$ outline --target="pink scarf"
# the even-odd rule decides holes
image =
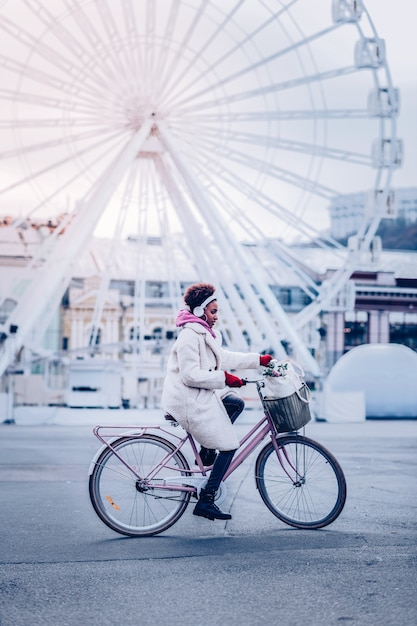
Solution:
[[[194,323],[198,323],[202,325],[206,329],[207,329],[214,339],[216,336],[211,327],[203,319],[198,317],[194,315],[189,311],[185,310],[180,310],[177,315],[176,322],[176,327],[183,327],[187,323],[193,322]]]

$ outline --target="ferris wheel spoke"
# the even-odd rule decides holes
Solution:
[[[327,146],[318,146],[313,143],[300,142],[293,140],[286,140],[282,138],[277,138],[251,133],[224,131],[222,134],[223,139],[239,143],[269,148],[273,147],[283,151],[303,153],[307,155],[314,155],[326,158],[339,160],[364,165],[371,165],[372,161],[370,154],[361,154],[356,152],[334,148]],[[219,135],[212,129],[206,130],[204,134],[211,139]]]
[[[319,293],[319,286],[313,279],[314,273],[308,274],[291,255],[286,250],[281,241],[276,241],[259,242],[259,246],[251,248],[251,252],[254,258],[256,263],[265,264],[265,252],[266,257],[273,260],[265,269],[270,278],[271,284],[278,284],[277,275],[284,274],[287,282],[298,286],[310,300],[315,300]]]
[[[297,174],[287,169],[270,164],[268,170],[269,176],[303,189],[309,191],[315,195],[318,195],[329,200],[335,195],[336,190],[326,186],[318,182]],[[235,164],[247,166],[262,173],[265,171],[266,162],[262,160],[244,152],[228,148],[224,148],[216,143],[210,144],[213,151]]]
[[[156,18],[155,14],[156,8],[156,4],[152,2],[148,2],[146,14],[145,39],[145,50],[144,52],[146,60],[145,83],[146,85],[150,85],[155,71],[155,59],[156,51],[154,43],[155,39],[155,28]]]
[[[108,0],[102,0],[100,4],[100,9],[98,12],[98,16],[102,23],[107,36],[107,40],[109,43],[112,51],[116,53],[118,52],[117,47],[118,42],[121,40],[122,36],[118,29],[117,24],[111,11]],[[120,57],[116,56],[114,58],[118,63],[118,67],[123,70],[123,65],[120,61]],[[96,37],[100,38],[97,32],[93,31]],[[91,20],[89,30],[91,31]]]
[[[59,43],[64,45],[70,54],[70,58],[73,65],[83,71],[83,66],[77,64],[91,58],[91,51],[82,45],[80,38],[74,36],[70,30],[57,21],[55,16],[42,4],[37,0],[34,0],[29,4],[27,4],[28,8],[33,11],[34,15],[48,28]],[[98,46],[103,53],[106,49],[99,34],[95,30],[94,26],[80,6],[76,12],[72,14],[75,18],[79,27],[80,31],[86,38],[93,50]],[[102,80],[109,74],[105,64],[95,63],[95,71],[84,74],[85,78],[103,88],[107,84]],[[103,17],[106,15],[106,5],[103,1],[98,15],[107,26],[108,24]],[[77,74],[79,81],[83,72]],[[109,45],[107,49],[113,49]]]
[[[104,135],[108,135],[108,131],[102,128],[101,130],[87,131],[86,132],[72,135],[58,138],[36,144],[26,145],[11,150],[0,152],[0,159],[15,158],[24,150],[26,154],[34,152],[42,152],[47,149],[51,148],[60,147],[74,143],[89,140],[89,139]],[[35,124],[32,128],[36,128]],[[116,135],[112,134],[114,138]]]
[[[16,26],[6,18],[0,15],[0,29],[1,29],[29,51],[35,48],[38,55],[40,56],[52,66],[63,72],[65,76],[70,76],[77,80],[81,80],[84,70],[82,66],[77,64],[76,59],[80,57],[68,58],[59,53],[55,48],[39,41],[33,36],[22,28]],[[95,80],[94,74],[90,74],[91,81],[100,85],[100,82]]]
[[[306,110],[291,110],[261,111],[257,112],[249,111],[245,113],[239,112],[225,112],[222,119],[229,124],[234,123],[246,123],[250,122],[258,124],[260,121],[303,120],[311,120],[318,119],[329,120],[352,119],[369,119],[369,111],[365,109],[316,109]],[[198,112],[194,114],[188,114],[187,118],[191,123],[218,124],[218,115],[206,113],[199,114]]]
[[[291,209],[279,203],[275,199],[260,191],[243,177],[239,176],[223,164],[220,172],[216,170],[215,174],[230,185],[233,191],[237,189],[246,196],[251,197],[256,199],[256,204],[266,210],[265,211],[296,230],[308,237],[315,236],[319,237],[320,231],[301,219],[291,211]],[[211,183],[211,179],[208,174],[204,163],[198,171],[199,175],[203,180],[207,179],[209,186]]]
[[[86,51],[82,46],[80,42],[61,22],[57,22],[55,16],[50,12],[46,6],[42,5],[39,0],[32,0],[29,2],[26,0],[25,3],[28,8],[33,14],[47,29],[51,31],[52,35],[65,45],[78,60],[82,59]]]
[[[295,282],[311,300],[314,300],[317,296],[319,292],[319,285],[313,280],[314,272],[309,273],[298,263],[298,259],[294,258],[288,251],[285,245],[280,241],[268,241],[265,245],[266,250],[284,268],[285,272],[289,272]],[[270,273],[274,274],[274,268]],[[260,262],[262,262],[260,258],[258,257]]]
[[[44,207],[50,205],[51,201],[61,195],[63,191],[70,191],[74,183],[81,180],[85,176],[85,172],[82,170],[78,170],[74,175],[66,179],[64,183],[55,188],[53,192],[44,196],[41,202],[34,204],[30,210],[26,212],[25,217],[20,219],[14,224],[17,228],[27,219],[37,214],[38,211]],[[103,153],[89,163],[91,169],[98,166],[103,158]]]
[[[263,67],[267,67],[278,58],[293,53],[298,47],[308,45],[309,37],[291,45],[268,57],[261,59],[239,71],[234,73],[219,81],[216,86],[217,88],[235,84],[237,80],[243,78],[246,74],[254,72]],[[207,88],[197,92],[175,103],[178,108],[194,99],[199,100],[202,96],[211,95],[211,89]],[[300,79],[296,79],[291,81],[263,88],[262,93],[267,93],[272,90],[277,90],[288,89],[299,84]],[[324,73],[308,76],[303,76],[302,82],[304,83],[327,79],[335,75],[333,71],[323,72]],[[312,40],[334,30],[335,26],[333,26],[320,33],[317,33],[309,39]],[[344,70],[338,70],[337,73],[352,71],[356,71],[356,68],[348,68]],[[257,94],[258,90],[246,93]]]
[[[182,50],[187,49],[191,38],[201,20],[203,20],[209,3],[206,1],[200,6],[200,10],[195,12],[194,16],[185,32],[181,35],[181,39],[177,47],[177,51],[173,56],[171,62],[168,62],[166,66],[166,72],[165,76],[168,76],[169,81],[175,73],[175,69],[178,62],[182,56]],[[178,86],[179,80],[177,76],[175,82]],[[165,101],[165,106],[170,103]],[[171,89],[172,87],[172,83],[170,83]],[[164,91],[161,95],[164,96]],[[189,63],[187,65],[189,68]]]
[[[39,128],[58,129],[62,129],[75,128],[88,126],[89,128],[96,126],[101,130],[102,126],[98,119],[77,117],[69,120],[58,117],[52,119],[51,117],[46,119],[40,118],[23,119],[21,118],[13,120],[13,130],[27,129],[27,130]],[[0,129],[6,129],[10,130],[10,119],[0,120]]]
[[[239,0],[225,15],[224,19],[217,24],[214,30],[207,39],[192,56],[179,75],[175,77],[175,82],[182,85],[182,92],[186,91],[192,87],[196,87],[196,80],[199,82],[204,82],[205,77],[214,70],[217,64],[225,60],[236,51],[240,47],[238,45],[226,52],[220,60],[206,68],[205,71],[200,73],[197,78],[194,76],[193,80],[183,85],[182,81],[186,78],[194,64],[200,59],[204,57],[204,53],[213,45],[216,40],[224,31],[227,26],[241,6],[245,3],[245,0]],[[172,89],[173,65],[170,66],[171,73],[168,73],[169,78],[164,89],[164,93]],[[197,21],[195,20],[188,34],[187,43],[196,27],[202,16],[200,15]],[[167,100],[168,105],[173,98],[171,98]]]
[[[292,212],[291,208],[283,205],[274,198],[259,190],[244,178],[227,168],[222,166],[221,172],[216,171],[216,175],[224,180],[231,188],[234,193],[238,189],[245,197],[254,198],[255,203],[258,207],[262,207],[265,211],[305,236],[309,239],[313,237],[315,242],[323,248],[342,251],[344,250],[343,246],[337,241],[330,237],[326,236],[314,226],[303,220]],[[212,180],[207,173],[207,168],[203,165],[199,171],[200,175],[203,179],[207,178],[207,184],[211,186]]]
[[[354,268],[353,258],[349,259],[345,259],[345,262],[340,269],[336,270],[331,278],[320,286],[317,297],[301,311],[295,314],[293,323],[296,329],[301,329],[309,322],[315,318],[331,299],[337,295],[348,280]]]
[[[281,49],[273,54],[263,58],[251,64],[240,70],[229,75],[223,79],[219,80],[216,87],[224,87],[238,80],[262,67],[267,67],[274,61],[281,57],[292,54],[299,48],[307,45],[316,39],[320,38],[338,28],[340,27],[336,24],[312,35]],[[206,88],[196,93],[194,93],[189,97],[182,100],[176,103],[176,106],[180,108],[192,99],[200,99],[201,97],[211,93],[211,88]],[[216,67],[217,63],[213,66]]]
[[[205,246],[199,245],[195,237],[195,233],[200,231],[198,223],[190,205],[189,201],[185,196],[183,191],[180,187],[173,171],[165,159],[158,156],[155,159],[155,166],[163,182],[176,209],[177,215],[189,243],[189,248],[192,254],[192,261],[200,275],[205,275],[209,276],[213,275],[213,267],[209,258],[210,252]],[[180,245],[182,249],[181,240]]]
[[[95,112],[93,107],[81,102],[65,100],[51,95],[49,96],[34,92],[25,92],[21,91],[19,94],[19,104],[24,104],[53,110],[56,114],[57,110],[70,113],[86,113]],[[10,101],[14,103],[16,102],[16,93],[13,91],[4,89],[0,89],[0,100]]]
[[[97,25],[88,17],[87,13],[80,8],[72,14],[90,50],[97,50],[103,59],[100,69],[105,88],[108,87],[109,80],[118,80],[118,77],[122,78],[126,72],[125,63],[129,58],[126,51],[124,51],[125,64],[123,61],[119,54],[117,43],[120,39],[115,22],[112,18],[110,10],[107,2],[103,2],[97,12],[97,21],[103,25],[106,38],[102,37]]]
[[[156,93],[155,92],[156,97],[162,100],[164,96],[164,94],[169,88],[168,86],[172,79],[172,67],[169,62],[168,47],[169,49],[168,42],[170,42],[175,34],[175,27],[178,19],[180,6],[179,0],[175,0],[171,5],[165,29],[162,39],[162,47],[155,66],[155,76],[159,77]],[[175,81],[180,82],[181,78],[177,76]]]
[[[129,52],[125,52],[125,56],[128,55],[131,59],[132,67],[136,76],[140,75],[140,72],[143,67],[141,49],[138,43],[140,40],[139,34],[137,28],[137,19],[136,21],[132,0],[122,0],[122,9],[123,21],[128,42],[136,42],[136,45],[132,45]]]
[[[78,152],[58,161],[54,160],[51,164],[39,170],[33,172],[29,175],[1,189],[0,190],[0,195],[4,194],[22,185],[26,184],[32,180],[37,178],[54,170],[65,164],[72,162],[76,158],[86,155],[94,151],[98,148],[114,140],[114,136],[101,140],[79,151]],[[101,154],[103,158],[107,155],[107,150]],[[118,145],[121,141],[119,135],[117,135]]]
[[[297,281],[308,296],[313,300],[317,295],[317,285],[308,274],[303,271],[302,267],[296,265],[285,245],[282,241],[270,241],[265,242],[264,233],[257,223],[248,212],[243,213],[240,207],[225,199],[223,190],[217,182],[212,179],[212,189],[213,197],[216,198],[218,206],[224,206],[233,221],[238,222],[244,233],[251,233],[251,237],[258,245],[251,248],[251,253],[256,256],[257,247],[268,249],[279,261],[285,268],[290,270],[293,275],[297,277]],[[263,259],[258,259],[261,265],[265,263]]]
[[[44,87],[48,86],[71,96],[75,95],[86,102],[93,102],[92,98],[87,97],[88,92],[93,96],[97,96],[97,92],[89,89],[87,85],[71,82],[55,76],[42,70],[29,67],[25,64],[17,61],[4,55],[0,55],[0,62],[4,68],[19,77],[24,76],[36,82]]]
[[[136,166],[132,166],[128,172],[122,197],[115,222],[114,236],[110,244],[104,264],[101,271],[101,277],[99,289],[92,316],[91,323],[92,330],[90,334],[89,345],[93,347],[96,343],[100,321],[102,318],[105,302],[111,278],[111,269],[115,259],[118,245],[120,244],[122,232],[128,214],[127,210],[132,199],[136,175]]]
[[[184,108],[180,108],[179,103],[176,104],[177,108],[183,115],[187,115],[191,112],[198,110],[214,108],[220,106],[237,102],[249,100],[271,93],[275,93],[286,90],[317,82],[325,81],[344,76],[357,72],[357,68],[353,66],[347,66],[345,67],[327,71],[317,74],[312,74],[294,79],[256,88],[251,90],[241,91],[228,96],[224,96],[215,100],[207,100],[193,106],[189,106]],[[195,98],[195,93],[192,98],[187,99],[188,101]]]

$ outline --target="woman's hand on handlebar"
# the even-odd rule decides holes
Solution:
[[[226,386],[231,387],[241,387],[245,385],[246,385],[246,381],[242,379],[227,372],[225,372],[225,380]]]

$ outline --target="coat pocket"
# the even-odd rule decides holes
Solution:
[[[194,401],[199,409],[206,411],[212,404],[215,394],[214,390],[209,390],[200,388],[195,390],[196,393],[194,397]]]

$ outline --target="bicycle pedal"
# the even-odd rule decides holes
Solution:
[[[199,495],[197,490],[191,493],[191,497],[195,498],[197,500],[199,499]],[[195,485],[185,484],[185,486],[190,487],[195,487]]]

